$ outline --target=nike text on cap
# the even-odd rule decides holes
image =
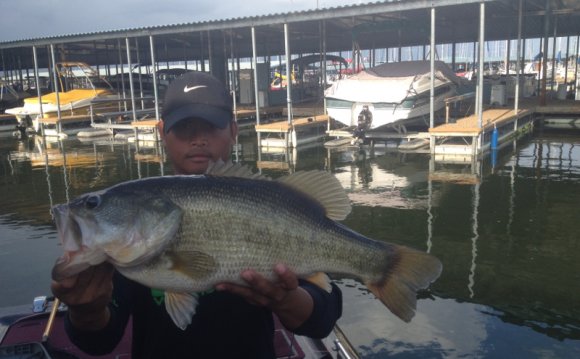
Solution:
[[[197,118],[202,119],[221,129],[225,128],[233,118],[232,99],[229,93],[222,83],[214,77],[204,72],[193,71],[185,74],[172,81],[167,89],[163,105],[162,118],[164,122],[164,130],[166,134],[175,124],[184,119],[193,118]]]

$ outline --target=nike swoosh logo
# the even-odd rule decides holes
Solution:
[[[199,88],[205,88],[208,86],[202,85],[198,86],[195,86],[191,87],[185,86],[183,90],[185,93],[195,90]]]

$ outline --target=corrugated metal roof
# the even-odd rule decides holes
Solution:
[[[154,36],[158,61],[174,61],[208,59],[210,40],[212,52],[219,56],[251,57],[252,53],[251,27],[256,29],[258,56],[275,56],[285,53],[283,24],[288,24],[292,53],[300,54],[321,52],[324,45],[327,52],[351,50],[355,39],[360,49],[383,48],[429,44],[430,28],[430,10],[432,6],[436,7],[436,43],[456,43],[477,41],[479,28],[479,12],[480,0],[409,0],[403,1],[371,2],[360,4],[282,13],[131,28],[52,36],[0,43],[6,68],[32,68],[32,46],[38,46],[40,66],[46,66],[47,45],[54,44],[61,56],[73,61],[83,61],[94,65],[117,62],[119,58],[116,50],[118,40],[129,38],[134,46],[139,45],[141,61],[146,63],[149,56],[149,35]],[[517,38],[518,1],[506,0],[484,0],[486,7],[486,40]],[[552,6],[554,17],[558,18],[558,36],[580,35],[580,7],[577,1],[567,0],[554,0]],[[543,37],[545,0],[526,0],[524,11],[524,38]]]
[[[284,16],[290,21],[293,16],[298,15],[312,14],[339,11],[340,9],[357,8],[363,7],[374,4],[381,4],[387,2],[395,2],[394,1],[385,1],[369,2],[365,3],[306,10],[302,10],[283,13],[275,13],[252,16],[225,18],[212,20],[156,25],[145,26],[129,28],[125,28],[88,32],[82,32],[58,35],[37,37],[6,41],[0,41],[0,45],[12,44],[16,45],[21,42],[38,41],[42,41],[46,40],[58,42],[70,38],[99,35],[111,35],[131,33],[137,32],[150,31],[154,32],[158,29],[177,29],[183,27],[233,23],[250,22],[254,20],[261,19]]]
[[[309,20],[318,20],[338,18],[349,16],[366,16],[383,12],[392,12],[419,9],[426,9],[432,6],[439,7],[484,2],[491,2],[495,0],[440,0],[436,1],[414,0],[392,1],[380,1],[316,9],[252,16],[201,21],[195,22],[158,25],[80,33],[31,38],[11,41],[0,42],[0,48],[5,48],[21,46],[29,46],[30,41],[37,44],[70,42],[71,40],[80,41],[104,36],[113,38],[129,36],[139,36],[145,33],[157,34],[160,30],[164,33],[171,31],[179,32],[185,29],[195,29],[214,30],[223,29],[223,27],[235,28],[260,25],[267,25],[298,22]]]

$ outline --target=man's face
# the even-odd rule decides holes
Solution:
[[[176,124],[165,134],[162,127],[162,120],[160,123],[160,132],[165,144],[166,151],[173,165],[176,174],[203,174],[208,167],[210,161],[215,162],[221,160],[225,161],[229,159],[231,152],[232,146],[235,142],[238,130],[236,123],[232,121],[226,128],[220,129],[203,120],[194,118],[190,119],[184,119]]]

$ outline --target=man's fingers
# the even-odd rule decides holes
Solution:
[[[221,283],[216,286],[216,290],[222,291],[226,291],[238,295],[242,297],[251,304],[261,306],[266,306],[270,303],[270,299],[260,294],[251,288],[249,287],[241,286],[229,283]]]
[[[59,282],[53,281],[53,283],[54,283],[64,290],[70,289],[74,287],[76,284],[78,279],[78,275],[76,275],[74,276],[65,278],[65,279],[58,281]]]
[[[231,283],[221,283],[216,286],[216,290],[224,290],[242,296],[248,302],[256,305],[272,307],[277,305],[285,299],[289,292],[295,290],[298,286],[298,280],[295,274],[284,265],[280,264],[274,267],[274,272],[277,274],[278,278],[275,282],[271,281],[255,271],[250,269],[243,271],[240,275],[243,280],[247,283],[247,286],[236,285]]]
[[[60,299],[69,306],[74,305],[81,305],[90,304],[95,302],[108,301],[111,295],[113,287],[112,280],[114,269],[110,264],[107,263],[96,266],[90,267],[77,275],[67,278],[57,282],[53,281],[51,285],[53,293]]]
[[[274,269],[275,273],[278,275],[281,286],[288,290],[292,290],[297,288],[299,283],[296,274],[290,270],[283,264],[277,264]]]

